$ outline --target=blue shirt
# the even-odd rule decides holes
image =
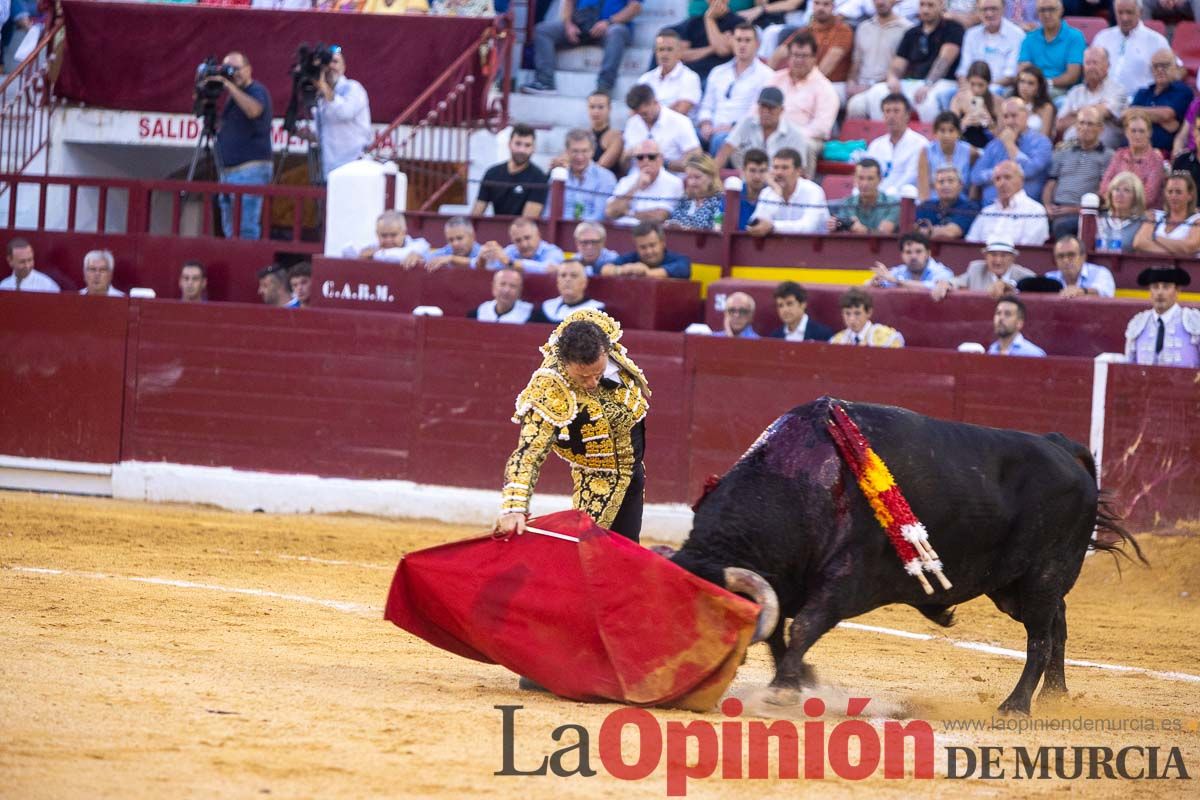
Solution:
[[[963,200],[967,199],[968,181],[971,168],[971,145],[961,139],[956,142],[954,153],[950,159],[945,156],[940,143],[935,139],[926,146],[926,153],[929,166],[929,173],[930,189],[935,189],[934,182],[938,168],[944,164],[949,163],[957,168],[963,183]]]
[[[918,281],[932,289],[938,281],[952,281],[955,277],[953,271],[933,258],[929,258],[923,271],[918,275],[913,274],[907,265],[902,264],[891,268],[891,275],[897,281]]]
[[[1040,133],[1025,131],[1017,139],[1018,154],[1016,160],[1024,172],[1024,190],[1028,196],[1040,202],[1043,187],[1048,175],[1053,153],[1053,146],[1049,139]],[[996,191],[992,181],[992,172],[999,163],[1010,159],[1004,144],[998,139],[993,139],[984,149],[971,172],[970,184],[983,187],[982,205],[987,206],[995,201]]]
[[[1183,123],[1187,109],[1193,99],[1192,91],[1182,81],[1174,81],[1160,94],[1156,93],[1156,86],[1152,84],[1137,91],[1132,98],[1131,106],[1152,107],[1171,107],[1174,111],[1177,122]],[[1151,135],[1151,146],[1168,152],[1172,150],[1175,134],[1168,131],[1158,123],[1153,123]]]
[[[580,179],[576,179],[574,173],[569,170],[565,185],[563,219],[570,220],[579,220],[600,221],[604,219],[605,204],[612,194],[617,182],[613,172],[591,161]],[[545,216],[548,216],[550,206],[546,206]]]
[[[432,251],[429,257],[448,256],[454,255],[452,247],[448,244]],[[474,242],[469,253],[469,257],[472,261],[472,266],[482,247],[478,242]]]
[[[623,9],[628,4],[628,0],[576,0],[575,9],[582,9],[596,6],[600,7],[599,19],[606,20]]]
[[[1045,351],[1041,348],[1024,338],[1022,334],[1018,332],[1014,337],[1007,355],[1012,356],[1035,357],[1046,357]],[[1000,355],[1000,343],[997,341],[991,344],[988,349],[988,354],[996,355]]]
[[[1047,42],[1044,35],[1044,29],[1040,27],[1028,32],[1023,40],[1019,53],[1018,62],[1030,62],[1039,67],[1045,75],[1046,80],[1050,81],[1064,73],[1069,65],[1076,64],[1082,65],[1086,41],[1082,32],[1063,21],[1057,35],[1051,41]]]
[[[962,230],[964,237],[980,210],[980,205],[976,202],[959,197],[952,206],[944,209],[939,198],[930,198],[919,205],[916,214],[916,219],[920,221],[924,220],[935,226],[953,223]]]
[[[563,251],[558,247],[543,240],[539,244],[532,257],[521,256],[515,244],[508,244],[504,249],[505,254],[514,262],[520,261],[524,271],[528,273],[547,273],[549,264],[561,264],[565,259]],[[498,261],[490,261],[486,267],[490,270],[499,270],[503,265]]]
[[[221,116],[221,122],[217,137],[217,146],[222,168],[227,169],[251,161],[271,160],[273,155],[271,137],[272,112],[270,96],[265,86],[255,80],[242,90],[259,102],[263,108],[262,113],[252,121],[231,98],[227,98]]]
[[[745,231],[754,213],[757,203],[748,200],[744,182],[740,196],[740,200],[738,230]]]
[[[1110,271],[1104,267],[1086,261],[1080,271],[1078,282],[1079,287],[1086,290],[1094,290],[1099,296],[1110,297],[1115,296],[1115,281]],[[1065,286],[1067,285],[1061,270],[1054,270],[1046,273],[1046,277],[1057,280]]]
[[[754,330],[751,325],[747,325],[743,330],[732,338],[757,339],[762,338]],[[713,336],[722,337],[726,337],[727,335],[724,330],[720,330],[713,333]]]
[[[669,278],[691,279],[691,260],[686,256],[666,250],[662,262],[659,266],[667,271]],[[642,260],[636,251],[622,255],[612,263],[619,264],[637,263]]]
[[[616,251],[606,248],[602,248],[598,257],[594,263],[590,265],[585,265],[588,276],[598,276],[602,267],[611,263],[616,263],[620,255]],[[577,251],[574,255],[575,259],[580,259],[580,255]]]

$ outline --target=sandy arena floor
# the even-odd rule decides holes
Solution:
[[[665,766],[642,781],[621,781],[605,772],[596,754],[600,723],[619,706],[580,704],[517,690],[514,674],[444,653],[380,620],[394,564],[404,552],[476,533],[459,527],[348,516],[282,517],[23,493],[0,493],[0,798],[291,797],[665,797]],[[1193,796],[1200,771],[1200,537],[1144,537],[1153,570],[1126,566],[1122,578],[1108,556],[1090,558],[1068,602],[1068,658],[1136,668],[1130,672],[1068,665],[1069,701],[1034,706],[1034,720],[1089,718],[1128,728],[1169,720],[1171,729],[1082,732],[946,731],[945,720],[987,720],[1018,678],[1020,660],[953,645],[956,640],[1024,650],[1024,631],[983,600],[959,608],[959,625],[945,632],[906,608],[884,609],[854,622],[939,637],[925,642],[859,628],[839,628],[818,642],[810,657],[831,695],[871,697],[866,716],[889,711],[932,722],[938,754],[935,780],[759,780],[710,778],[688,782],[688,797],[1058,796]],[[1178,747],[1192,781],[945,780],[945,747],[1068,745],[1140,746]],[[500,704],[518,704],[515,765],[526,770],[575,738],[555,744],[549,733],[566,722],[589,730],[594,777],[505,777],[492,774],[502,768]],[[746,697],[770,679],[767,652],[759,645],[731,689]],[[655,710],[659,723],[724,717]],[[827,731],[843,719],[830,713]]]

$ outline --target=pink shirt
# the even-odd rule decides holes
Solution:
[[[1107,195],[1110,181],[1120,172],[1129,171],[1138,176],[1143,183],[1147,208],[1161,208],[1164,179],[1163,159],[1161,151],[1151,147],[1142,157],[1134,158],[1127,146],[1116,150],[1101,180],[1100,193],[1102,197]]]
[[[766,85],[779,88],[784,96],[784,117],[811,139],[826,140],[830,138],[840,103],[837,93],[830,81],[814,67],[804,81],[793,82],[789,74],[789,70],[785,68],[776,72]]]

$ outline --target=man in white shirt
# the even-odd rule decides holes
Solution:
[[[636,82],[651,87],[659,103],[678,113],[689,116],[700,102],[703,93],[699,76],[679,59],[684,46],[677,31],[665,27],[655,38],[655,53],[658,64],[655,68],[643,74]]]
[[[1007,160],[1000,163],[993,169],[992,178],[996,191],[996,200],[991,205],[985,206],[965,237],[968,241],[983,242],[1001,235],[1016,245],[1042,245],[1050,235],[1045,206],[1028,196],[1024,190],[1024,172],[1016,161]]]
[[[1064,142],[1078,139],[1075,126],[1079,113],[1085,108],[1094,108],[1102,117],[1103,125],[1100,140],[1107,147],[1115,150],[1123,144],[1124,138],[1121,121],[1128,99],[1125,91],[1109,72],[1109,60],[1107,50],[1094,45],[1085,50],[1083,65],[1083,82],[1071,88],[1063,100],[1056,122],[1056,128],[1060,137]]]
[[[623,136],[624,151],[622,157],[623,163],[628,166],[639,146],[646,140],[652,140],[657,143],[658,152],[663,156],[666,169],[682,172],[687,157],[701,151],[700,141],[690,120],[685,116],[661,105],[652,88],[644,84],[637,84],[628,91],[625,102],[633,113],[626,123]]]
[[[757,30],[749,21],[737,25],[732,34],[734,59],[711,70],[697,116],[700,139],[707,141],[710,153],[716,154],[735,124],[749,113],[762,87],[775,73],[757,58],[758,42]]]
[[[1138,0],[1115,0],[1114,8],[1117,24],[1098,33],[1091,44],[1106,50],[1109,56],[1110,72],[1127,96],[1131,96],[1143,87],[1155,82],[1150,64],[1154,53],[1169,46],[1166,37],[1142,24],[1142,3]]]
[[[404,214],[398,210],[390,209],[381,213],[377,219],[376,226],[377,242],[360,250],[356,257],[394,263],[401,263],[407,268],[415,267],[430,255],[430,244],[423,238],[413,238],[407,234],[407,223]],[[350,252],[344,253],[347,257],[354,257],[353,248],[349,248]]]
[[[828,215],[827,201],[823,188],[802,176],[802,159],[799,152],[790,148],[785,148],[776,153],[772,161],[771,184],[760,193],[757,205],[746,230],[754,236],[765,236],[771,233],[806,234],[821,233],[825,232]]]
[[[605,310],[605,304],[587,296],[588,279],[586,267],[579,261],[572,259],[564,262],[560,265],[556,277],[557,295],[546,300],[536,309],[531,319],[532,322],[555,323],[561,322],[569,315],[577,310],[586,309]]]
[[[54,293],[60,293],[60,288],[55,281],[43,273],[35,269],[35,259],[32,245],[24,238],[14,238],[7,243],[7,261],[13,273],[0,282],[0,290]]]
[[[846,95],[848,99],[886,79],[891,60],[904,34],[914,23],[894,11],[896,0],[873,0],[876,15],[861,22],[856,28],[850,69],[846,86]],[[849,19],[839,6],[838,14]]]
[[[534,305],[530,302],[520,299],[523,287],[523,274],[513,267],[506,267],[494,272],[492,287],[493,299],[482,303],[468,313],[468,317],[481,322],[516,324],[522,324],[529,321],[534,311]]]
[[[92,250],[87,253],[83,260],[83,270],[85,282],[85,287],[79,291],[80,295],[97,296],[122,297],[126,294],[112,286],[113,275],[115,260],[111,251],[105,250]]]
[[[618,182],[606,206],[605,213],[606,218],[622,225],[634,225],[641,221],[663,223],[683,195],[683,182],[664,168],[662,155],[656,139],[646,139],[637,145],[634,155],[635,167]]]
[[[911,117],[911,105],[903,94],[897,93],[886,96],[882,102],[883,116],[888,132],[872,141],[867,149],[868,156],[877,160],[883,169],[880,190],[898,196],[900,188],[906,185],[916,185],[919,154],[929,143],[925,137],[908,127]]]
[[[967,29],[964,35],[961,55],[956,75],[960,86],[964,85],[968,69],[976,61],[985,61],[991,70],[993,87],[1012,87],[1015,83],[1020,49],[1026,31],[1004,16],[1004,0],[979,0],[978,9],[982,22]],[[950,98],[946,98],[947,106]]]
[[[368,95],[359,81],[345,77],[346,65],[341,47],[334,47],[331,61],[316,84],[318,93],[316,131],[320,146],[323,175],[326,181],[333,170],[358,159],[373,141]]]

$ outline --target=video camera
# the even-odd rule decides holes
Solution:
[[[294,83],[303,94],[311,94],[315,92],[315,85],[331,62],[335,51],[322,43],[318,43],[310,48],[306,42],[298,46],[296,60],[291,69]]]
[[[194,115],[203,116],[207,108],[214,106],[224,90],[223,84],[213,79],[220,77],[232,80],[237,71],[235,67],[217,62],[214,56],[210,56],[197,67],[194,80],[195,88]]]

